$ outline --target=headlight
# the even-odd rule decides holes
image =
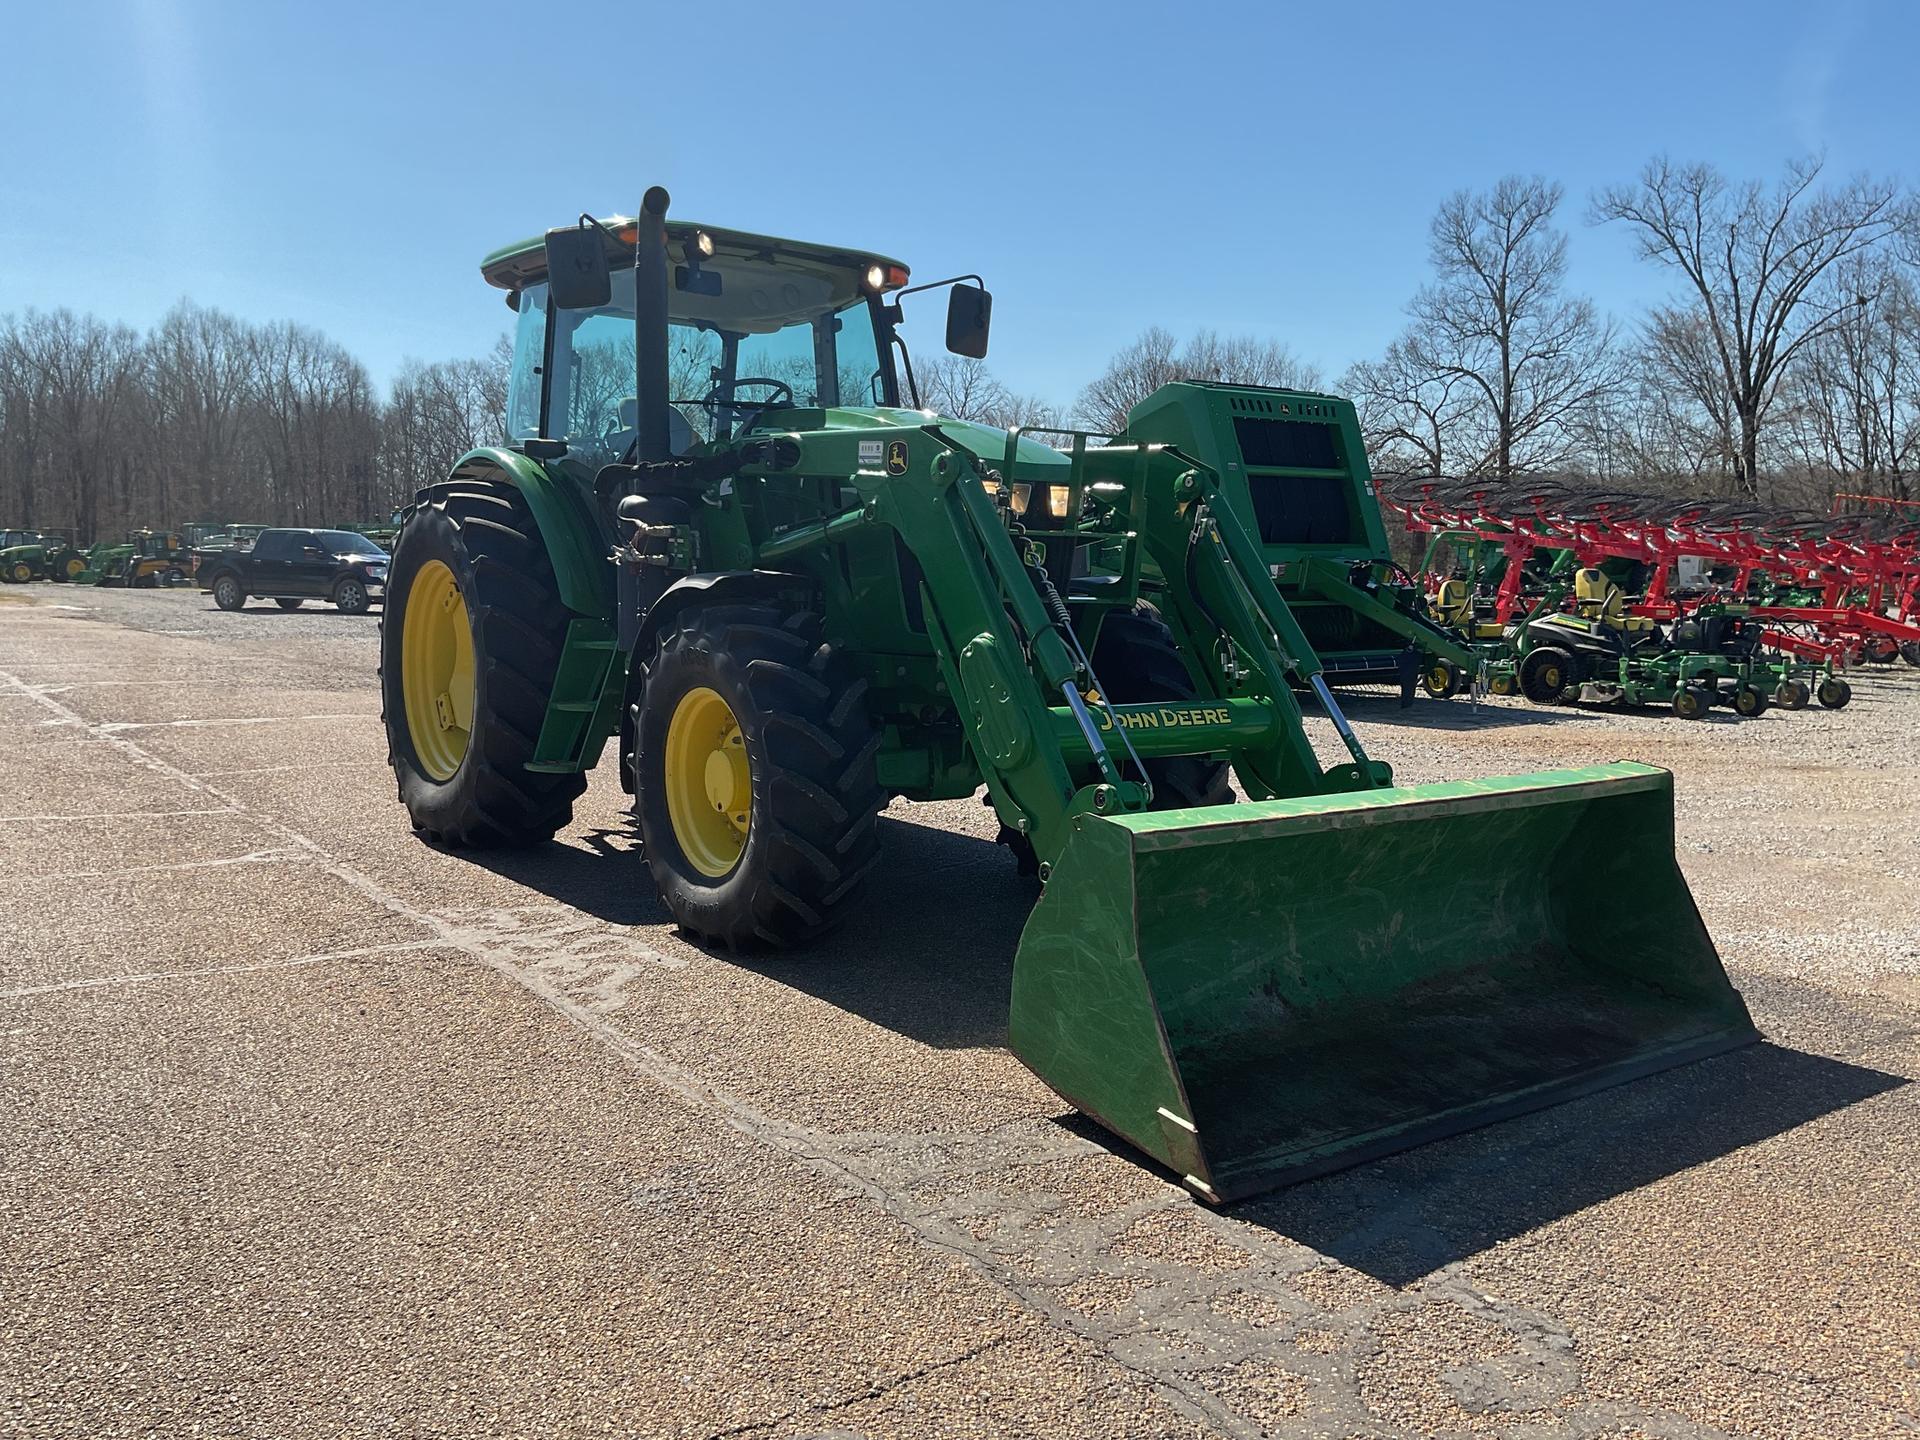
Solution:
[[[1067,519],[1071,491],[1067,486],[1056,485],[1049,488],[1048,505],[1050,515],[1055,519]]]

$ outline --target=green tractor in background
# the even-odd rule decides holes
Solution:
[[[948,286],[947,348],[983,357],[992,308],[976,276],[918,286],[885,255],[674,222],[657,188],[634,219],[589,219],[493,253],[481,268],[518,313],[505,443],[470,452],[408,509],[393,554],[380,652],[384,716],[399,794],[421,836],[450,848],[537,844],[561,830],[611,740],[653,884],[682,929],[723,949],[806,945],[849,913],[880,853],[876,815],[890,801],[986,797],[1015,856],[1044,886],[1016,953],[1008,1041],[1047,1085],[1214,1200],[1246,1195],[1755,1040],[1674,862],[1671,776],[1638,764],[1397,788],[1342,715],[1316,650],[1275,581],[1267,546],[1329,543],[1349,584],[1349,543],[1294,518],[1368,514],[1372,489],[1350,404],[1332,397],[1218,384],[1171,385],[1143,402],[1121,436],[1055,433],[1053,443],[920,410],[901,328],[907,296]],[[1322,712],[1337,761],[1320,759],[1300,697]]]
[[[85,567],[85,559],[66,535],[56,532],[37,532],[21,530],[0,531],[0,580],[9,583],[25,583],[41,580],[61,582],[73,580]]]
[[[87,554],[85,568],[72,578],[100,586],[141,588],[176,587],[185,584],[194,566],[194,557],[184,535],[178,532],[139,530],[130,532],[126,541],[117,545],[97,544]]]

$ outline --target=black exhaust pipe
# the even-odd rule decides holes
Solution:
[[[657,186],[647,189],[637,218],[634,262],[635,302],[637,432],[637,459],[643,463],[671,459],[668,431],[668,355],[669,351],[668,278],[665,219],[671,198],[665,189]]]

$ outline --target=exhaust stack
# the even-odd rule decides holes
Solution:
[[[670,196],[662,186],[647,189],[637,218],[634,257],[637,427],[637,457],[642,463],[668,460],[672,454],[668,436],[668,276],[665,225]]]

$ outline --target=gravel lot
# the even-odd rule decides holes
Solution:
[[[977,804],[892,808],[873,903],[848,931],[805,959],[711,956],[676,937],[646,880],[611,769],[601,771],[560,843],[527,854],[466,859],[415,842],[392,795],[375,688],[376,621],[322,610],[219,612],[199,593],[38,588],[0,592],[0,1413],[7,1434],[43,1436],[1270,1436],[1867,1437],[1920,1429],[1920,947],[1912,895],[1920,860],[1920,670],[1866,671],[1851,709],[1683,724],[1668,717],[1358,699],[1351,711],[1369,746],[1408,782],[1633,758],[1677,772],[1679,854],[1704,914],[1769,1043],[1215,1214],[1073,1117],[1003,1049],[1012,948],[1032,898]]]

